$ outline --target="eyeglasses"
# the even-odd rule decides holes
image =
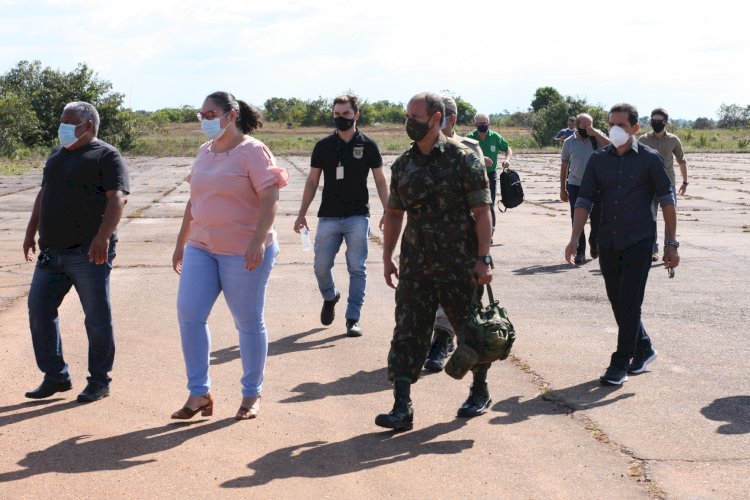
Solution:
[[[223,113],[225,114],[219,115],[221,111],[210,110],[205,112],[198,112],[196,115],[199,120],[212,120],[216,118],[221,118],[229,114],[229,112]]]

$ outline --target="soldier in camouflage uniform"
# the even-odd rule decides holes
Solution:
[[[439,305],[435,320],[433,338],[424,367],[427,371],[440,372],[444,367],[448,356],[455,348],[455,332],[442,306]],[[457,103],[451,96],[443,96],[442,100],[445,108],[445,114],[441,130],[447,138],[452,138],[474,151],[480,160],[480,164],[484,165],[484,156],[478,141],[465,137],[460,136],[454,132],[458,116]]]
[[[394,384],[395,403],[390,413],[377,415],[376,425],[397,430],[407,430],[413,427],[413,412],[409,386],[417,381],[428,351],[438,302],[442,304],[454,328],[458,327],[466,318],[474,283],[486,284],[492,280],[489,252],[491,233],[490,197],[487,176],[476,154],[455,140],[446,138],[440,130],[444,107],[442,100],[437,94],[421,93],[413,97],[408,104],[406,130],[413,143],[412,147],[395,161],[391,169],[391,182],[384,229],[384,276],[388,285],[396,289],[396,323],[388,359],[388,377]],[[488,363],[473,368],[474,379],[469,397],[459,411],[458,416],[471,417],[484,413],[491,402],[486,383]],[[399,266],[393,261],[393,254],[401,229],[405,212],[409,214],[402,239]],[[393,274],[399,279],[397,288],[392,282]]]

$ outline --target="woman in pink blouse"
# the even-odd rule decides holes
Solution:
[[[279,250],[273,223],[277,208],[279,189],[287,185],[288,171],[277,166],[274,157],[265,145],[247,134],[262,126],[259,114],[246,103],[225,92],[216,92],[206,97],[199,114],[202,132],[211,139],[200,147],[187,180],[190,184],[190,199],[187,204],[173,257],[173,268],[180,276],[177,304],[179,324],[188,382],[189,396],[183,408],[172,414],[172,419],[189,419],[199,412],[204,416],[212,416],[214,400],[210,392],[209,362],[210,338],[207,320],[215,300],[222,291],[238,331],[243,372],[241,380],[243,398],[235,418],[239,420],[254,418],[258,415],[267,351],[267,335],[264,319],[264,306],[266,285]]]

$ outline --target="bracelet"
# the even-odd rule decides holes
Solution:
[[[687,186],[689,183],[687,181],[683,181],[682,184],[683,185]]]

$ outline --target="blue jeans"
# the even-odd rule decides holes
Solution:
[[[610,246],[599,246],[599,264],[605,283],[607,293],[618,327],[617,351],[612,354],[611,365],[626,369],[636,351],[644,351],[651,346],[651,341],[641,321],[641,309],[648,276],[651,266],[651,256],[654,240],[649,238],[622,250],[615,250]]]
[[[241,380],[243,397],[253,397],[260,394],[264,375],[268,342],[264,316],[265,294],[267,282],[279,251],[278,243],[266,247],[263,262],[251,272],[245,269],[244,256],[214,254],[188,244],[185,248],[177,298],[177,311],[189,390],[192,397],[209,394],[211,382],[209,377],[210,331],[206,322],[217,297],[222,291],[239,333],[239,343],[243,373]]]
[[[70,380],[68,366],[64,360],[59,324],[58,309],[71,287],[75,287],[85,315],[85,327],[89,343],[88,356],[89,382],[107,387],[112,379],[107,375],[112,369],[115,351],[115,347],[110,298],[109,278],[115,253],[115,243],[110,243],[107,263],[99,265],[89,261],[87,245],[65,250],[46,249],[40,253],[33,276],[28,298],[29,320],[33,346],[37,365],[45,375],[45,380],[65,382]]]
[[[364,302],[366,283],[366,261],[368,254],[368,240],[369,216],[351,216],[342,218],[326,217],[320,217],[315,237],[314,250],[314,270],[320,292],[324,300],[333,300],[337,292],[332,273],[335,257],[340,248],[342,241],[346,242],[346,259],[349,276],[349,293],[345,318],[359,321],[361,309]]]
[[[493,233],[496,225],[496,212],[495,214],[496,206],[496,202],[495,204],[496,197],[497,175],[497,171],[493,171],[491,172],[487,172],[488,179],[492,204],[491,203],[492,225]]]
[[[598,198],[594,200],[589,216],[590,218],[590,231],[589,240],[590,244],[597,241],[601,219],[601,203]],[[566,190],[568,193],[569,201],[571,209],[571,219],[573,219],[575,210],[575,204],[580,190],[580,186],[567,183],[566,186]],[[581,232],[577,249],[577,255],[585,255],[586,244],[585,230]]]

